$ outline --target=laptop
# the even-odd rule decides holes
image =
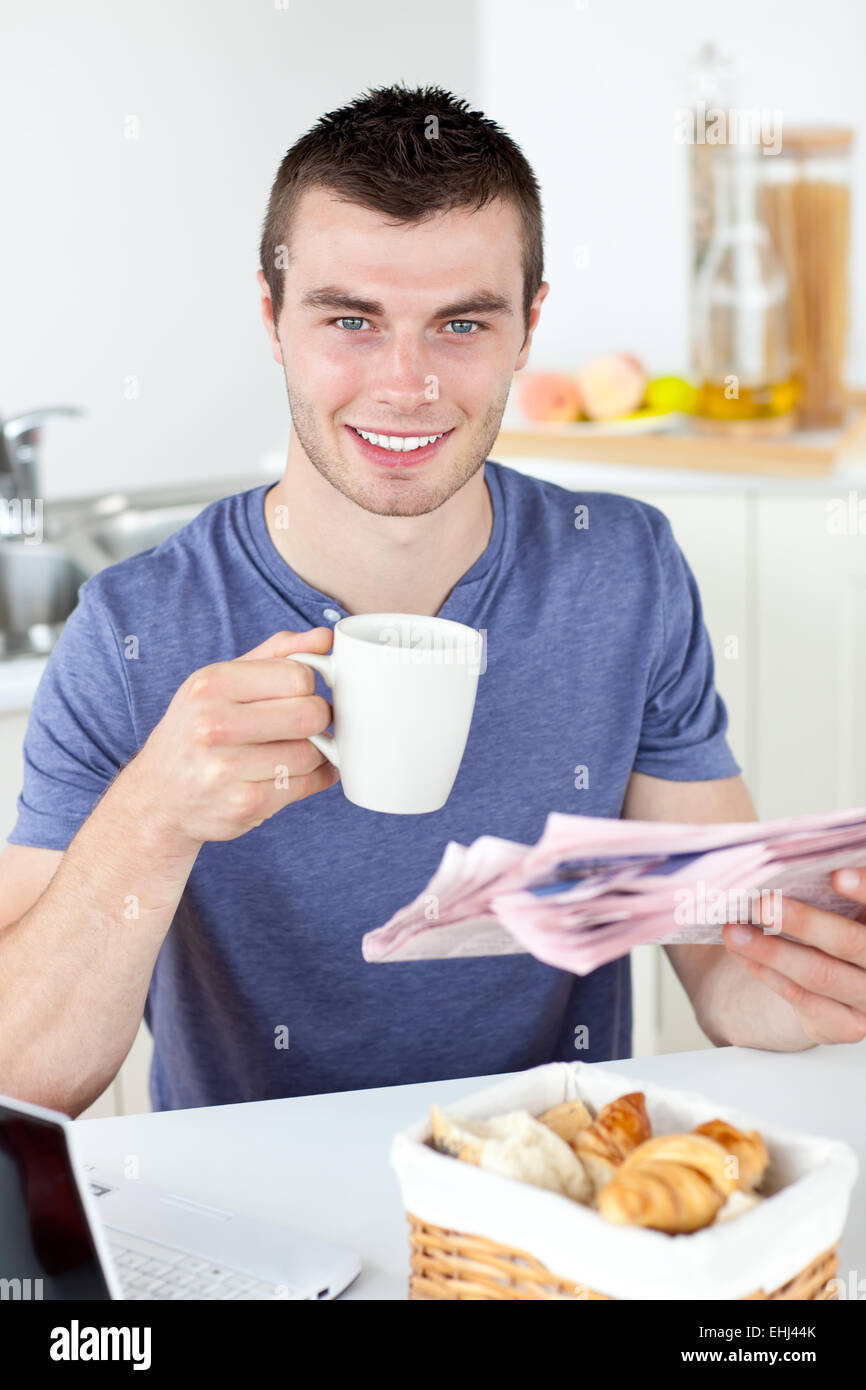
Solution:
[[[360,1258],[353,1252],[237,1213],[207,1205],[82,1163],[77,1154],[75,1125],[65,1114],[0,1095],[0,1299],[259,1300],[319,1300],[336,1298],[360,1273]]]

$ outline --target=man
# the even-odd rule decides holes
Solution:
[[[519,149],[493,124],[442,90],[381,89],[325,117],[287,152],[273,187],[261,242],[261,306],[274,357],[284,371],[293,425],[284,477],[213,505],[171,539],[90,579],[53,653],[29,718],[18,820],[0,865],[0,1089],[79,1114],[117,1074],[144,1014],[154,1036],[153,1107],[169,1108],[499,1072],[575,1056],[575,1035],[587,1029],[586,1061],[629,1055],[631,1015],[628,957],[580,979],[523,955],[373,967],[361,959],[360,939],[424,886],[449,839],[468,843],[483,832],[533,842],[550,811],[695,821],[756,818],[729,747],[698,590],[661,511],[605,492],[581,496],[488,462],[514,371],[524,367],[545,295],[538,185]],[[444,615],[487,632],[487,658],[464,760],[447,806],[430,816],[386,816],[353,806],[308,736],[327,729],[332,714],[315,677],[290,654],[330,649],[332,624],[345,614],[379,610]],[[856,922],[795,906],[783,922],[794,943],[756,930],[754,946],[670,946],[669,953],[711,1040],[787,1050],[866,1036],[866,951]]]

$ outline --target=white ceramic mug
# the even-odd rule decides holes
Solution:
[[[334,735],[310,735],[310,740],[340,771],[344,794],[351,802],[370,810],[398,814],[435,812],[445,804],[455,781],[469,733],[481,666],[483,634],[463,624],[433,617],[395,613],[349,615],[335,624],[332,652],[326,655],[295,652],[290,658],[319,672],[333,692]]]

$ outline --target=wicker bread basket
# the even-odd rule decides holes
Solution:
[[[394,1138],[391,1152],[409,1222],[411,1299],[608,1301],[622,1299],[831,1300],[837,1298],[838,1246],[859,1164],[848,1145],[783,1129],[694,1093],[680,1092],[616,1073],[597,1064],[555,1063],[526,1072],[444,1108],[451,1114],[477,1120],[521,1108],[535,1114],[579,1095],[594,1109],[629,1091],[643,1090],[654,1134],[686,1130],[717,1116],[743,1129],[759,1129],[770,1153],[770,1165],[760,1191],[768,1200],[723,1224],[677,1237],[641,1228],[613,1226],[596,1212],[557,1193],[505,1178],[435,1151],[427,1116]]]
[[[475,1235],[465,1235],[426,1224],[409,1213],[411,1260],[410,1299],[429,1300],[510,1300],[609,1301],[613,1297],[555,1275],[526,1252],[517,1251]],[[832,1300],[838,1297],[834,1276],[838,1267],[837,1246],[822,1254],[785,1284],[768,1293],[758,1290],[743,1297],[753,1300]]]

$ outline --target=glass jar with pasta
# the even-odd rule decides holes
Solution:
[[[789,289],[789,315],[793,354],[797,360],[800,386],[799,423],[801,428],[824,428],[844,424],[850,404],[846,376],[849,323],[849,274],[851,209],[850,160],[853,132],[846,127],[784,127],[778,153],[765,158],[759,196],[759,212],[785,268]]]

